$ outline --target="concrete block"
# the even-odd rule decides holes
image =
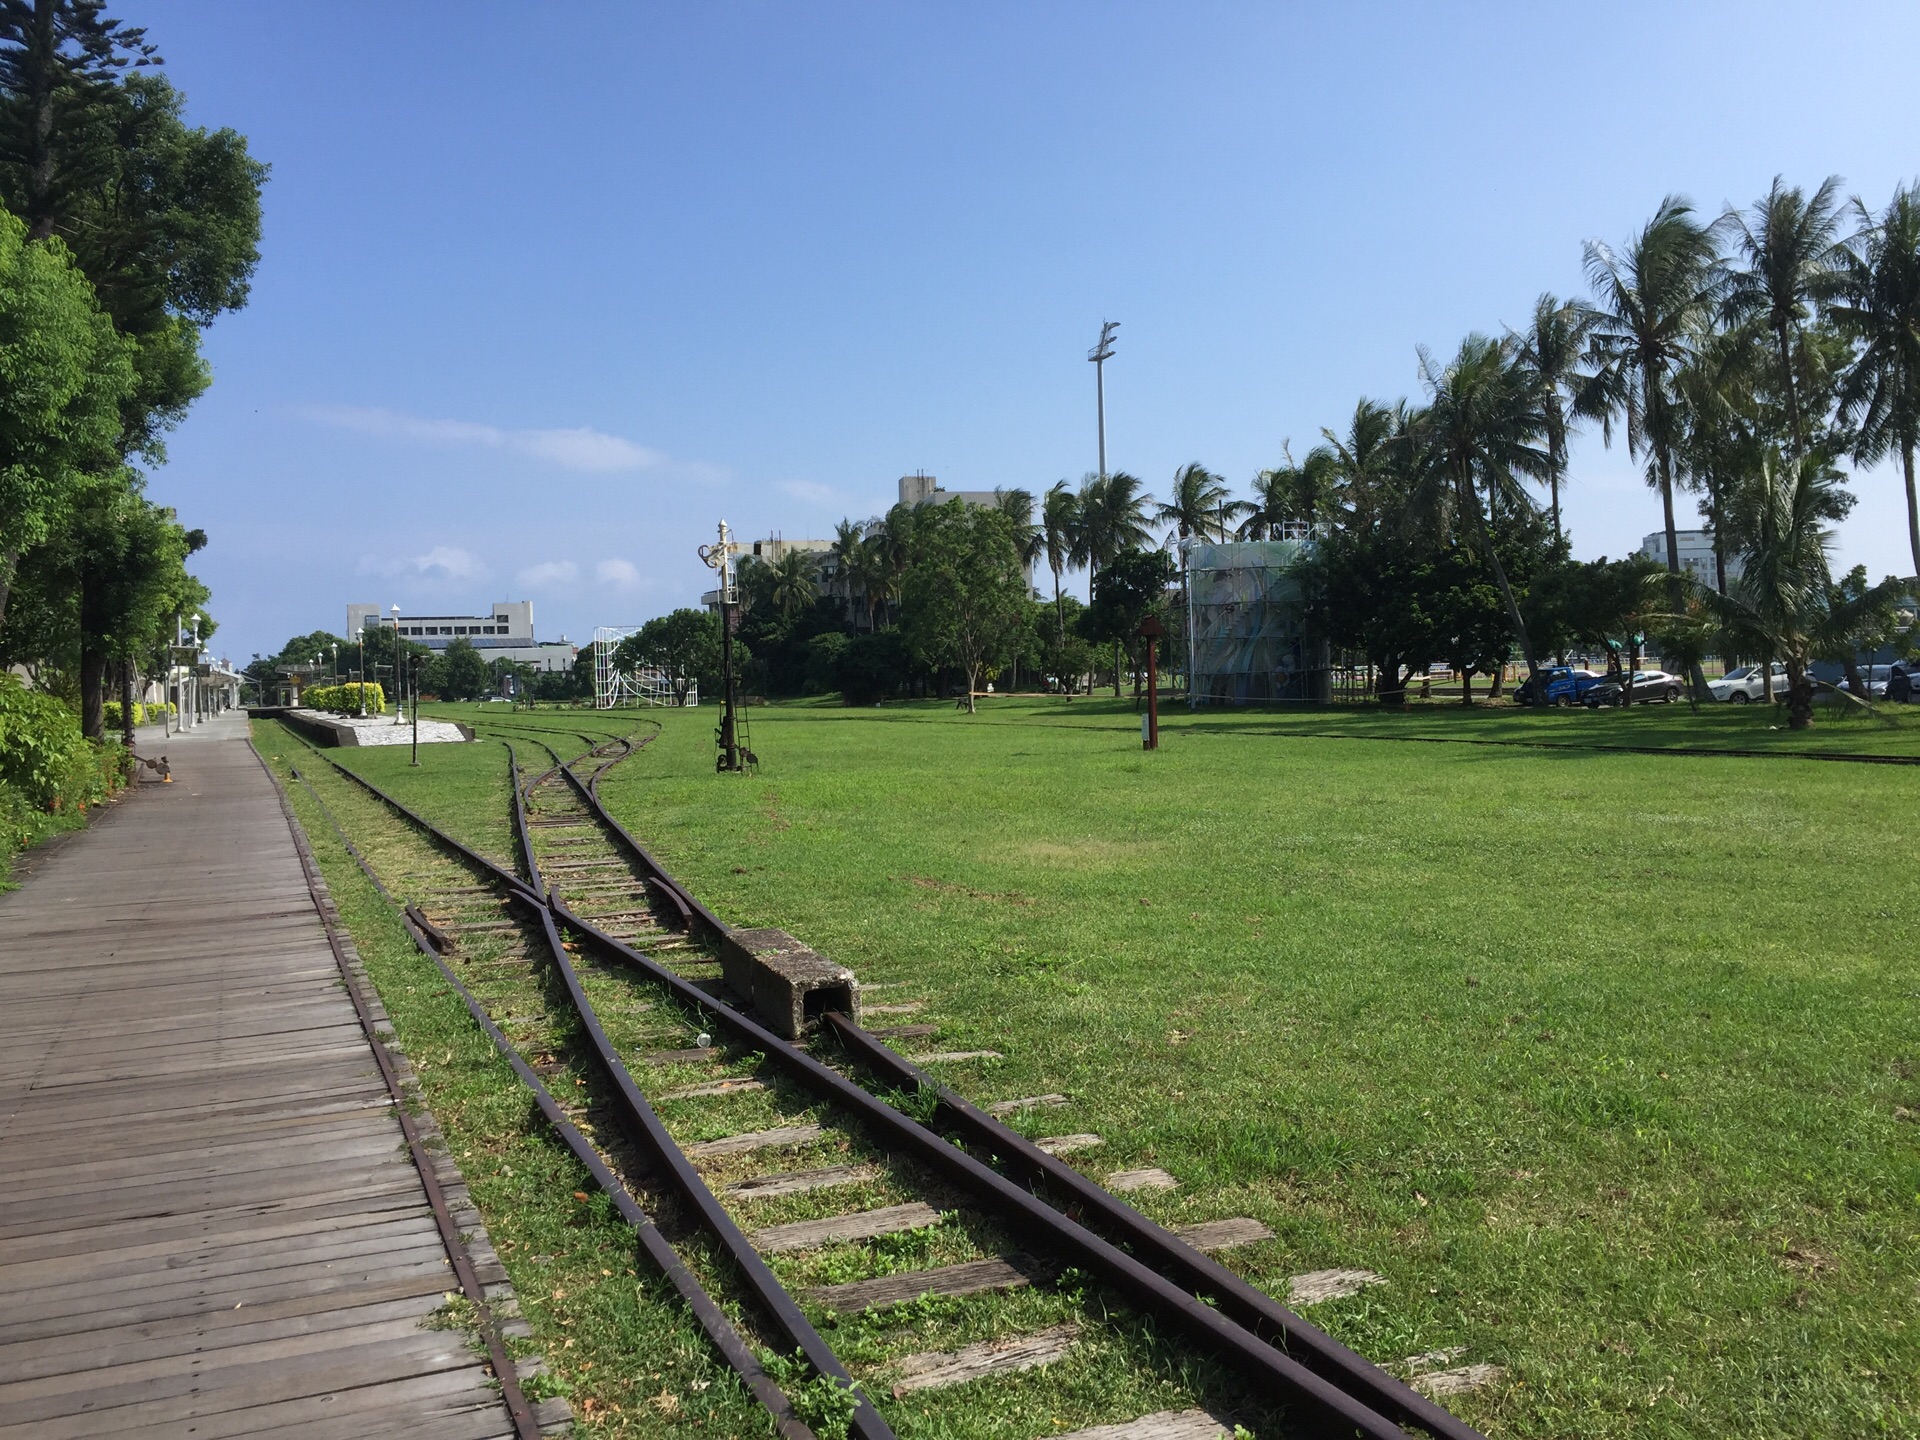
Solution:
[[[731,990],[750,1000],[766,1026],[787,1039],[798,1040],[825,1012],[837,1010],[860,1023],[859,985],[854,974],[844,966],[825,958],[782,930],[768,928],[731,931],[722,943],[721,960],[724,979]]]

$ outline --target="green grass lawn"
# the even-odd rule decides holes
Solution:
[[[1502,1386],[1449,1403],[1500,1437],[1920,1434],[1920,1348],[1911,1325],[1920,1273],[1919,888],[1912,859],[1920,772],[1896,767],[1597,753],[1591,743],[1835,749],[1920,755],[1920,728],[1856,718],[1792,736],[1762,707],[1557,713],[1171,712],[1159,754],[1142,754],[1131,708],[1083,701],[998,701],[974,718],[940,706],[853,710],[810,704],[751,711],[759,774],[741,780],[712,773],[713,710],[647,713],[665,733],[602,786],[611,807],[727,922],[784,926],[942,1024],[941,1048],[995,1048],[1006,1059],[948,1067],[957,1089],[983,1100],[1063,1090],[1075,1103],[1025,1119],[1032,1133],[1096,1131],[1107,1145],[1075,1157],[1092,1174],[1151,1164],[1173,1171],[1182,1188],[1135,1197],[1166,1222],[1253,1214],[1277,1232],[1231,1262],[1277,1293],[1298,1270],[1364,1266],[1390,1282],[1309,1312],[1318,1323],[1382,1363],[1447,1346],[1509,1370]],[[1413,735],[1562,742],[1561,750],[1377,742],[1368,736]],[[353,764],[389,770],[394,757],[338,751]]]

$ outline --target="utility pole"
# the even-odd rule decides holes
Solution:
[[[395,692],[395,725],[403,724],[406,705],[404,683],[402,672],[400,628],[401,607],[396,604],[391,607],[393,619],[393,630],[392,669]]]
[[[735,625],[735,608],[737,597],[733,583],[732,555],[734,547],[727,522],[720,520],[718,528],[718,542],[713,546],[701,546],[698,552],[705,563],[718,572],[720,583],[718,591],[722,631],[723,681],[723,711],[718,737],[720,752],[716,768],[721,772],[743,772],[745,767],[741,757],[736,728],[736,684],[734,671],[732,638]]]
[[[358,647],[358,674],[357,689],[359,718],[365,718],[365,666],[364,643],[365,630],[364,623],[357,637]]]
[[[418,731],[419,717],[418,710],[419,702],[418,679],[421,661],[419,656],[410,656],[412,715],[412,767],[418,767]]]
[[[1103,321],[1098,343],[1088,353],[1088,360],[1096,365],[1096,382],[1098,437],[1098,474],[1103,481],[1107,474],[1105,429],[1104,422],[1104,362],[1113,356],[1114,334],[1120,322]]]

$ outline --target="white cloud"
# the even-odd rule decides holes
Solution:
[[[522,588],[541,588],[568,585],[578,577],[578,565],[569,560],[543,562],[521,570],[516,575],[516,581]]]
[[[455,547],[440,545],[419,556],[378,558],[363,554],[358,564],[359,573],[389,579],[407,577],[435,580],[471,580],[485,577],[489,573],[485,564],[469,551]]]
[[[667,457],[624,438],[589,428],[509,429],[473,422],[424,418],[376,407],[309,406],[303,413],[316,422],[369,435],[397,438],[430,445],[493,449],[569,470],[605,474],[635,472],[663,464]]]
[[[484,577],[487,572],[485,565],[470,552],[451,546],[436,546],[425,554],[412,558],[411,565],[420,576],[438,579],[469,580]]]
[[[779,488],[797,498],[816,504],[829,507],[841,505],[845,498],[843,492],[829,486],[815,482],[792,480],[780,482]]]
[[[596,577],[601,583],[625,588],[640,584],[640,574],[636,567],[625,559],[614,558],[600,561],[596,567]]]

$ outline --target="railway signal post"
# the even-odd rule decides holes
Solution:
[[[720,752],[716,767],[719,772],[744,772],[745,765],[738,739],[736,720],[736,680],[733,663],[733,635],[736,624],[737,602],[732,557],[735,546],[727,522],[720,520],[716,545],[699,547],[699,553],[703,561],[720,575],[718,591],[722,637],[723,709],[717,738]]]

